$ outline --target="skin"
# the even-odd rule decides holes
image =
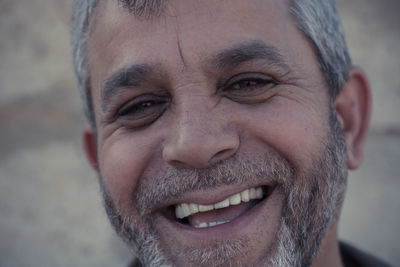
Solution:
[[[272,0],[258,1],[201,1],[170,1],[163,15],[149,19],[137,18],[116,5],[114,1],[107,1],[99,6],[92,23],[88,46],[88,55],[91,77],[92,98],[97,129],[85,128],[83,135],[85,150],[90,163],[101,176],[104,189],[113,201],[121,214],[132,218],[138,229],[143,225],[132,197],[142,188],[151,188],[159,174],[168,169],[207,169],[233,157],[246,158],[273,150],[278,152],[301,174],[306,174],[314,160],[324,148],[323,142],[329,129],[329,96],[327,86],[318,65],[315,53],[307,40],[296,27],[285,1]],[[201,241],[171,225],[158,212],[163,206],[150,207],[147,215],[152,216],[165,251],[181,251],[188,246],[202,247],[236,238],[249,238],[248,250],[243,253],[246,263],[262,258],[274,242],[282,215],[283,197],[277,189],[254,218],[227,235],[207,237]],[[350,169],[358,168],[362,161],[363,148],[370,115],[370,97],[369,86],[361,69],[353,67],[348,81],[334,103],[347,145],[347,164]],[[231,47],[251,43],[255,41],[276,48],[284,60],[286,67],[278,66],[255,59],[221,68],[212,60],[213,56]],[[104,83],[114,73],[133,64],[146,64],[156,66],[155,72],[139,83],[124,88],[104,103]],[[233,194],[255,184],[228,185],[186,193],[170,198],[168,204],[187,202],[208,203],[216,202],[219,196]],[[337,217],[323,238],[321,248],[312,266],[341,266],[337,240]],[[138,99],[149,101],[139,112],[126,107]],[[191,260],[182,255],[172,261],[184,267]],[[258,82],[253,87],[248,85],[249,80]],[[241,84],[239,90],[233,84]]]

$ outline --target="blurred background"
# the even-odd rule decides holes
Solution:
[[[71,63],[68,29],[70,0],[0,0],[0,237],[0,267],[49,266],[125,266],[131,258],[129,252],[113,232],[103,211],[95,174],[88,166],[81,148],[80,133],[84,121]],[[354,63],[363,66],[369,76],[373,90],[373,117],[366,149],[365,162],[361,169],[350,174],[349,187],[340,225],[340,237],[362,249],[380,257],[398,267],[400,260],[399,229],[400,223],[400,181],[398,177],[400,173],[400,22],[398,14],[400,2],[396,0],[339,0],[338,5],[344,24],[347,39]]]

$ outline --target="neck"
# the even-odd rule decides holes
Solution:
[[[322,241],[319,251],[315,260],[312,265],[312,267],[343,267],[343,265],[340,254],[339,247],[339,243],[337,237],[337,221],[335,221],[328,229]]]

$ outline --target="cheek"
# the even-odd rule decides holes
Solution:
[[[304,167],[312,163],[312,159],[317,155],[322,148],[324,137],[326,134],[326,123],[325,112],[316,113],[306,105],[283,98],[277,98],[267,106],[262,106],[258,107],[253,111],[251,116],[253,119],[248,121],[246,127],[251,135],[259,141],[272,147],[279,152],[286,158],[296,167]]]
[[[117,206],[121,211],[130,212],[132,204],[132,196],[138,184],[140,178],[147,166],[152,152],[152,147],[148,144],[141,142],[140,138],[136,138],[133,136],[127,134],[117,138],[112,137],[107,140],[102,147],[99,154],[100,160],[100,171],[102,175],[103,183],[105,188]]]

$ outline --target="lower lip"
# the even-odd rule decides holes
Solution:
[[[227,223],[218,225],[211,227],[201,228],[197,228],[190,226],[165,218],[165,216],[161,216],[163,220],[165,220],[168,225],[173,228],[179,233],[183,235],[183,238],[187,241],[191,243],[198,243],[200,239],[202,243],[209,241],[217,241],[235,238],[245,232],[251,227],[254,229],[250,224],[257,221],[261,215],[261,211],[268,208],[266,207],[270,201],[269,200],[276,195],[277,190],[276,187],[272,193],[265,199],[250,209],[233,220]]]

